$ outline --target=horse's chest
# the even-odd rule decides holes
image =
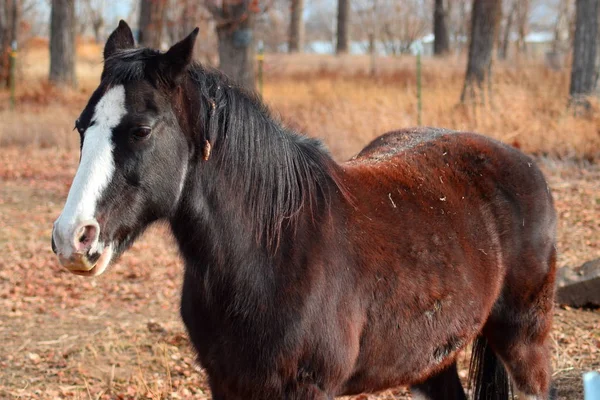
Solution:
[[[277,348],[281,338],[276,336],[278,320],[269,324],[265,316],[268,312],[268,305],[249,299],[244,300],[247,296],[231,296],[216,284],[206,284],[194,276],[186,274],[182,290],[181,315],[191,340],[202,364],[206,369],[216,371],[230,369],[234,365],[240,368],[251,368],[260,359],[265,364],[271,363],[275,353],[273,349]],[[267,325],[273,325],[270,329],[266,329]]]

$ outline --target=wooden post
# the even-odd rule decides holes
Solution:
[[[262,98],[263,94],[263,74],[264,52],[264,45],[262,41],[261,40],[258,44],[258,53],[256,57],[257,58],[258,66],[258,81],[259,93]]]
[[[16,71],[17,49],[17,42],[13,41],[11,45],[11,49],[9,59],[9,77],[10,99],[10,103],[11,109],[15,109],[16,99],[15,101],[16,95]]]
[[[422,126],[422,85],[421,74],[422,76],[421,69],[421,52],[418,50],[416,58],[417,66],[416,64],[417,82],[417,101],[418,99],[417,110],[418,114],[417,119],[418,126]]]

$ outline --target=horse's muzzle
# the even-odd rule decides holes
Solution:
[[[56,229],[56,223],[53,230],[51,243],[52,251],[57,255],[61,265],[74,274],[86,276],[93,276],[98,275],[104,271],[110,262],[113,254],[112,245],[104,246],[99,240],[99,226],[96,220],[90,220],[80,224],[74,229],[62,229],[68,233],[61,235]]]
[[[108,245],[103,249],[101,253],[74,253],[69,257],[64,257],[59,254],[58,258],[61,265],[72,273],[83,276],[96,276],[101,274],[107,267],[110,263],[113,253],[112,245]]]

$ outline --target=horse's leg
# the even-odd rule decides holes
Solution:
[[[293,386],[293,388],[287,388],[285,399],[288,400],[333,400],[333,396],[330,396],[314,384],[306,383],[300,383]]]
[[[553,250],[548,261],[541,263],[534,257],[530,257],[527,270],[521,268],[529,277],[516,274],[508,276],[503,293],[484,327],[483,332],[493,350],[502,360],[512,378],[517,390],[530,400],[544,400],[552,398],[551,377],[551,355],[549,337],[552,320],[554,294],[555,254]]]
[[[211,393],[211,398],[214,400],[243,400],[239,395],[233,393],[224,385],[218,380],[213,379],[209,377],[208,381]]]
[[[430,377],[424,382],[420,384],[411,386],[411,392],[415,400],[466,400],[467,398],[459,378],[457,368],[456,361],[450,365],[450,366]]]

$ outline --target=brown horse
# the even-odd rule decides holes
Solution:
[[[475,341],[472,363],[472,393],[476,399],[509,398],[509,376],[518,390],[533,399],[549,399],[551,390],[550,351],[548,345],[554,294],[556,217],[548,185],[532,160],[517,150],[480,135],[426,128],[389,133],[377,139],[346,164],[337,165],[319,142],[292,132],[270,116],[264,105],[219,74],[191,61],[197,30],[166,52],[135,48],[131,29],[122,21],[106,43],[101,81],[76,123],[82,142],[81,162],[62,213],[53,227],[53,247],[63,265],[74,273],[88,276],[101,274],[153,221],[168,220],[186,264],[180,311],[202,366],[206,369],[214,399],[330,399],[337,395],[372,392],[400,385],[410,385],[415,393],[426,399],[465,399],[456,369],[456,354]]]

